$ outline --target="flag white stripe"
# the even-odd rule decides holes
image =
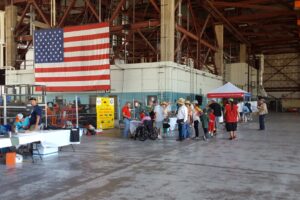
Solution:
[[[98,60],[84,61],[70,62],[52,63],[37,63],[35,64],[35,68],[51,68],[72,67],[88,66],[105,65],[109,64],[109,59],[101,59],[103,60]]]
[[[88,86],[105,85],[110,85],[110,80],[98,80],[94,81],[88,80],[90,81],[75,81],[65,82],[67,81],[59,82],[36,82],[37,85],[46,85],[47,87],[51,87],[55,86],[60,87],[77,86]]]
[[[109,43],[109,38],[103,38],[99,39],[87,40],[83,41],[69,42],[64,42],[64,48],[71,47],[83,46],[94,45],[105,44]]]
[[[70,77],[87,76],[104,75],[108,75],[110,74],[110,70],[108,69],[104,69],[106,70],[97,70],[85,71],[67,72],[60,72],[42,73],[35,73],[35,77],[37,78],[48,77]]]
[[[98,34],[107,33],[109,32],[109,27],[105,27],[101,28],[98,28],[85,30],[81,30],[68,32],[64,32],[64,38],[74,37],[78,36],[82,36]]]
[[[68,57],[86,56],[97,55],[105,55],[109,54],[109,48],[104,49],[92,50],[87,51],[83,51],[69,52],[65,52],[64,55],[65,58]]]

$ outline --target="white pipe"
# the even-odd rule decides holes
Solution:
[[[79,97],[75,96],[76,100],[75,98],[76,113],[76,128],[80,127],[79,126],[79,122],[78,111],[78,98]]]
[[[103,1],[99,0],[99,22],[103,21],[102,20],[101,17],[102,13],[101,12],[102,2]]]
[[[259,85],[262,86],[263,86],[263,81],[264,67],[264,56],[262,53],[260,56],[260,60],[259,75]]]
[[[45,126],[48,127],[48,123],[47,110],[47,98],[45,95],[44,99],[45,103],[44,101],[45,105]]]
[[[7,109],[6,105],[7,107],[6,94],[3,94],[2,96],[3,100],[3,104],[4,108],[3,112],[4,118],[4,122],[3,122],[5,126],[7,123]]]
[[[56,26],[56,0],[53,0],[53,26]]]

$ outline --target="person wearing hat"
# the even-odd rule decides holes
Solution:
[[[167,119],[168,118],[169,110],[169,105],[166,101],[162,101],[161,104],[160,104],[163,109],[164,119]]]
[[[186,125],[188,118],[188,110],[186,106],[185,105],[185,99],[181,98],[180,97],[177,101],[178,108],[177,119],[178,128],[179,134],[178,141],[183,141],[185,139]]]
[[[185,137],[186,139],[190,138],[190,137],[192,133],[191,127],[193,123],[193,114],[191,102],[188,99],[187,101],[186,99],[185,104],[188,110],[188,116],[186,126],[186,133]]]
[[[264,99],[260,99],[258,102],[258,107],[257,105],[259,116],[259,130],[265,130],[265,117],[268,113],[268,111],[267,106]]]
[[[29,130],[34,131],[40,130],[41,129],[42,117],[42,110],[40,106],[38,105],[36,97],[31,97],[29,100],[32,107],[32,110],[29,117],[30,120],[29,125]]]
[[[232,98],[229,99],[229,104],[226,104],[224,111],[224,115],[226,126],[227,131],[230,133],[230,140],[236,139],[237,123],[240,116],[239,117],[238,107],[234,102]]]

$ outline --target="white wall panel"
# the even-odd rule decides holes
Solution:
[[[6,83],[7,85],[22,84],[34,84],[34,70],[6,70]]]
[[[205,94],[211,90],[217,88],[223,84],[221,77],[213,75],[209,73],[203,71],[192,69],[188,67],[171,62],[160,62],[154,63],[124,64],[116,66],[112,65],[112,86],[113,92],[121,92],[119,91],[128,92],[171,92],[186,93]],[[121,77],[120,73],[125,73],[124,85],[120,83]],[[118,84],[114,83],[118,82]]]
[[[114,93],[147,92],[173,92],[184,93],[205,94],[211,90],[223,85],[223,81],[220,77],[198,70],[192,69],[192,72],[188,71],[190,69],[172,62],[165,63],[165,67],[162,67],[162,63],[144,63],[127,65],[111,66],[111,84],[112,92]],[[7,84],[34,84],[34,70],[19,70],[17,71],[7,71]]]

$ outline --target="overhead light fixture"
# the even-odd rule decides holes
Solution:
[[[231,11],[237,9],[233,7],[227,7],[229,8],[224,8],[224,11]]]
[[[237,25],[240,27],[248,27],[248,24],[246,23],[242,24]]]

